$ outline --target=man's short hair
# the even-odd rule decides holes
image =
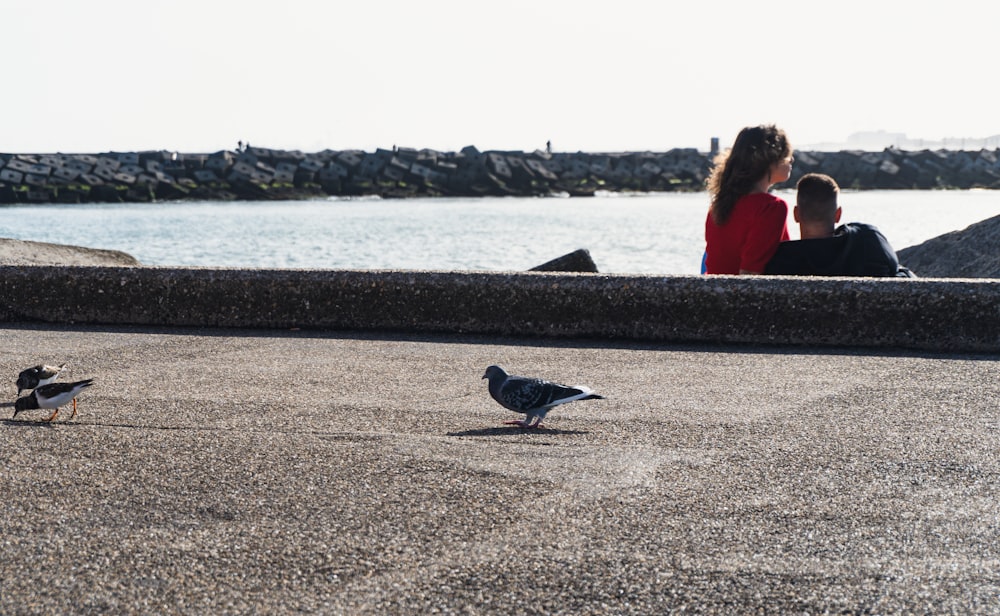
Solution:
[[[802,176],[797,183],[797,203],[800,220],[810,222],[833,222],[838,205],[837,200],[839,192],[839,187],[834,179],[828,175],[817,173],[809,173]]]

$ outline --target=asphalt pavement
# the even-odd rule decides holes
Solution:
[[[0,411],[0,614],[225,614],[270,613],[379,614],[934,613],[1000,613],[999,356],[791,347],[653,344],[457,336],[373,335],[276,330],[112,328],[6,324],[1,330],[0,399],[13,403],[17,372],[35,363],[68,363],[61,380],[96,379],[78,398],[79,415],[44,423],[46,411]],[[503,425],[516,416],[489,399],[482,371],[495,362],[515,373],[590,386],[607,399],[578,402],[551,411],[540,431]]]

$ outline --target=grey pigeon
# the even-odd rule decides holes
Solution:
[[[549,410],[558,405],[578,400],[603,399],[604,397],[595,393],[588,387],[582,386],[570,387],[540,379],[510,375],[499,365],[491,365],[486,370],[482,378],[489,379],[488,389],[490,394],[499,404],[508,409],[526,415],[525,420],[504,422],[508,424],[529,428],[538,428]]]
[[[18,396],[23,390],[30,389],[34,389],[41,385],[49,384],[55,381],[59,373],[65,366],[64,364],[58,366],[41,364],[26,369],[20,372],[16,384],[18,388]]]

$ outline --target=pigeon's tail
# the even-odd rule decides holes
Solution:
[[[555,401],[555,404],[562,404],[574,401],[596,399],[603,399],[604,397],[593,392],[590,388],[583,386],[575,386],[567,391],[567,395]]]

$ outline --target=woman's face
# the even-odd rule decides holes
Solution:
[[[770,180],[772,184],[776,184],[784,182],[790,178],[794,159],[790,152],[789,155],[772,165],[770,169]]]

